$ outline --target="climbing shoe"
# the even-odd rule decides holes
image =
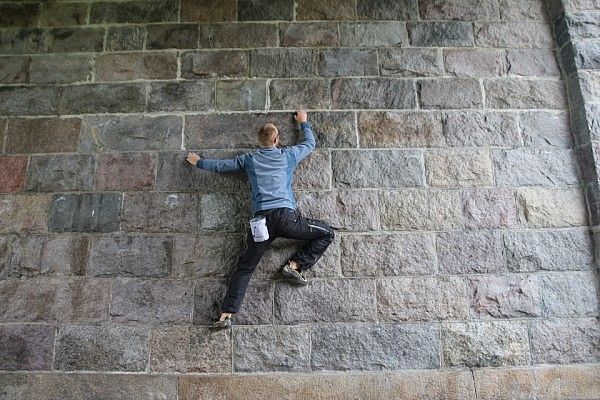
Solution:
[[[226,329],[231,327],[231,316],[227,316],[224,320],[218,320],[213,323],[209,326],[209,330],[214,331],[216,331]]]
[[[301,271],[295,270],[291,268],[290,263],[284,265],[281,271],[282,276],[288,280],[293,284],[299,286],[304,286],[308,284],[307,279],[303,275]]]

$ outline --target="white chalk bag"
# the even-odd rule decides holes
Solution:
[[[265,241],[269,239],[269,235],[268,230],[266,224],[266,219],[263,215],[250,219],[250,226],[253,238],[255,242],[261,242]]]

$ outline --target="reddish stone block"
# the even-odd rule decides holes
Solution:
[[[27,166],[28,157],[24,156],[13,156],[11,157],[0,157],[0,192],[4,193],[21,192],[24,186]]]
[[[37,118],[33,119],[12,119],[8,121],[8,129],[6,135],[5,153],[40,153],[71,152],[76,151],[78,145],[81,122],[78,118]]]
[[[156,159],[154,154],[146,153],[105,153],[101,155],[96,177],[96,190],[152,190],[154,187],[156,164]]]

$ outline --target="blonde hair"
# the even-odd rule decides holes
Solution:
[[[277,128],[271,123],[266,123],[258,132],[258,141],[261,146],[269,146],[273,145],[273,140],[275,136],[278,132]]]

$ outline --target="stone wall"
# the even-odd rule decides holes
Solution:
[[[559,3],[536,0],[241,0],[73,1],[1,1],[0,5],[0,399],[100,398],[175,399],[248,398],[338,398],[600,398],[600,336],[598,286],[591,227],[596,226],[594,195],[598,182],[595,133],[581,134],[582,125],[597,134],[598,52],[598,2],[565,0],[566,18]],[[309,276],[308,287],[288,287],[276,273],[300,242],[279,240],[260,262],[232,330],[210,333],[206,326],[217,315],[228,277],[243,247],[243,234],[250,211],[248,183],[242,174],[218,175],[192,168],[183,159],[189,150],[213,158],[228,158],[255,148],[257,128],[269,120],[279,127],[286,145],[299,140],[290,112],[307,107],[319,148],[298,168],[294,186],[302,213],[328,221],[338,229],[335,242]]]

